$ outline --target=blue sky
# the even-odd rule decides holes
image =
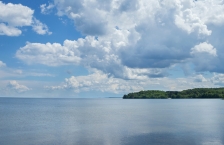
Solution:
[[[53,0],[47,1],[43,0],[33,1],[22,0],[18,1],[12,0],[4,0],[0,2],[0,97],[7,97],[121,97],[126,93],[144,90],[181,90],[193,88],[210,87],[224,87],[224,66],[222,63],[224,60],[224,42],[223,38],[224,30],[224,0],[168,0],[164,1],[142,0],[137,1],[131,0]]]

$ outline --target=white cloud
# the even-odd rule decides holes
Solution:
[[[198,54],[199,53],[207,53],[213,56],[217,56],[216,49],[217,48],[215,48],[210,44],[206,42],[202,42],[204,43],[201,43],[197,45],[192,48],[191,49],[191,54],[194,55]]]
[[[0,13],[0,35],[14,36],[18,36],[22,34],[21,27],[28,26],[32,26],[34,31],[38,33],[39,34],[50,34],[52,33],[48,31],[48,27],[44,24],[42,23],[33,16],[34,14],[34,10],[26,6],[24,6],[20,4],[11,4],[13,3],[4,4],[1,0],[0,2],[0,8],[1,6]]]
[[[213,83],[213,82],[206,78],[202,75],[195,75],[184,78],[170,78],[166,77],[162,78],[151,78],[136,80],[126,80],[118,78],[111,77],[107,74],[98,71],[86,76],[73,76],[69,78],[66,78],[64,82],[61,84],[57,86],[45,86],[45,89],[51,92],[52,91],[75,91],[76,93],[92,91],[107,92],[117,93],[122,95],[123,94],[144,90],[167,90],[178,91],[187,89],[198,88],[214,87],[217,85]]]
[[[122,93],[130,91],[136,91],[141,90],[143,89],[138,82],[134,81],[136,82],[132,84],[133,81],[124,81],[124,80],[111,77],[108,76],[108,75],[98,71],[94,73],[86,76],[76,76],[78,77],[73,76],[69,78],[66,78],[64,83],[62,84],[64,85],[56,86],[46,86],[45,88],[48,90],[73,90],[76,92],[94,91],[107,92],[118,93]]]
[[[96,69],[104,73],[117,78],[130,79],[135,79],[139,80],[143,79],[168,76],[168,71],[172,66],[180,64],[194,65],[196,72],[210,71],[211,72],[224,72],[224,68],[221,64],[224,59],[223,43],[222,38],[223,33],[218,33],[220,28],[224,25],[223,11],[224,7],[223,2],[216,0],[207,1],[177,0],[156,1],[150,0],[145,0],[133,1],[123,0],[119,1],[115,0],[104,1],[60,0],[54,0],[54,4],[57,10],[59,16],[66,16],[74,21],[75,28],[86,36],[77,40],[65,40],[63,44],[55,43],[48,43],[44,44],[38,43],[28,43],[17,51],[16,57],[28,64],[38,63],[50,66],[69,65],[79,65],[84,66],[90,70]],[[43,10],[47,9],[47,5],[43,5]]]
[[[5,4],[0,1],[0,8],[1,6],[0,13],[0,20],[9,24],[7,25],[14,26],[28,26],[32,24],[32,20],[34,11],[28,7],[24,6],[20,4],[13,4],[11,3]]]
[[[44,4],[40,6],[41,14],[48,14],[53,12],[53,8],[57,9],[58,16],[66,16],[74,22],[74,28],[83,34],[83,37],[76,40],[65,40],[63,44],[57,43],[36,43],[27,43],[16,52],[16,58],[29,65],[36,64],[40,64],[57,67],[63,65],[71,65],[83,66],[92,73],[85,76],[74,76],[67,78],[60,84],[46,83],[46,90],[68,91],[83,92],[94,91],[118,93],[122,94],[136,91],[152,89],[173,90],[180,90],[192,88],[222,86],[224,83],[223,79],[224,67],[223,63],[224,59],[224,43],[223,39],[224,23],[224,5],[223,1],[217,0],[199,0],[195,1],[191,0],[162,0],[158,1],[148,0],[141,0],[137,1],[131,0],[93,0],[89,1],[77,0],[54,0],[54,4]],[[51,33],[48,29],[47,25],[41,22],[34,17],[34,10],[20,4],[5,4],[0,1],[0,35],[14,36],[18,36],[22,34],[22,28],[26,26],[32,27],[35,32],[42,35]],[[55,77],[51,73],[32,70],[14,69],[7,68],[5,63],[0,60],[0,78],[3,80],[10,77],[19,78],[30,76],[45,77]],[[19,82],[26,85],[22,85],[15,81],[11,81],[8,85],[8,90],[13,90],[18,93],[22,92],[31,91],[30,87],[35,88],[29,83]],[[169,78],[169,70],[176,66],[190,66],[182,68],[187,75],[186,77],[177,77],[181,74],[172,74],[172,78]],[[211,79],[205,76],[203,72],[216,72]],[[38,82],[39,88],[43,86],[42,82]]]
[[[54,44],[49,43],[45,44],[35,43],[27,43],[27,45],[21,48],[17,51],[16,56],[18,58],[24,61],[29,64],[37,63],[46,64],[44,65],[54,66],[70,64],[75,64],[79,63],[80,59],[78,56],[78,50],[76,54],[76,47],[70,46],[70,41],[65,41],[63,46],[57,43],[52,43]]]
[[[28,91],[32,89],[27,87],[27,86],[19,84],[17,81],[13,80],[14,81],[10,81],[7,86],[7,88],[6,86],[7,91],[11,91],[19,93],[23,93]]]
[[[197,14],[202,20],[205,24],[209,24],[222,25],[224,22],[224,14],[221,12],[224,11],[224,5],[223,7],[224,2],[221,0],[211,0],[207,1],[199,0],[201,1],[197,1],[196,6],[194,9],[194,10]],[[202,12],[204,13],[201,13]]]
[[[70,64],[79,64],[81,63],[87,65],[96,65],[104,63],[108,66],[110,61],[116,61],[116,56],[112,54],[115,50],[110,49],[112,44],[114,48],[118,49],[122,46],[126,45],[127,41],[125,37],[120,36],[121,34],[117,33],[114,38],[116,38],[114,40],[110,38],[102,38],[102,40],[99,38],[98,40],[91,36],[86,37],[85,39],[81,38],[76,41],[65,40],[63,44],[63,45],[56,43],[51,44],[51,43],[44,44],[36,43],[28,43],[23,47],[18,50],[16,54],[16,57],[24,61],[25,62],[32,64],[33,63],[39,63],[51,66],[65,65]],[[82,57],[82,63],[81,61],[80,63],[81,59]],[[113,62],[111,63],[115,63],[117,62]]]
[[[191,62],[195,65],[195,70],[200,72],[207,71],[214,72],[218,71],[222,69],[218,64],[221,63],[217,54],[217,50],[210,44],[206,42],[204,42],[197,45],[195,45],[192,49],[191,47],[191,52],[190,52],[192,56]]]
[[[187,8],[189,9],[181,10],[175,17],[175,23],[177,26],[178,27],[186,31],[187,31],[188,34],[195,32],[195,31],[198,32],[198,35],[211,35],[212,31],[210,30],[208,30],[207,26],[203,20],[203,18],[199,18],[201,17],[197,14],[197,10],[195,13],[194,10],[195,9],[191,9]]]
[[[5,25],[4,23],[0,23],[0,35],[14,36],[18,36],[21,35],[22,31],[17,28]]]
[[[49,3],[49,5],[45,4],[40,5],[41,13],[44,14],[49,14],[52,9],[54,8],[54,4]]]
[[[34,18],[33,21],[33,25],[32,23],[33,30],[37,33],[41,35],[45,35],[46,34],[50,35],[53,33],[49,31],[47,25],[46,25],[42,23],[38,20]]]
[[[1,61],[0,62],[0,67],[5,67],[7,65]]]
[[[129,29],[139,24],[144,21],[147,23],[150,23],[154,21],[153,19],[158,19],[162,25],[165,25],[167,20],[160,18],[166,15],[168,15],[175,25],[189,34],[195,32],[199,35],[211,35],[212,31],[208,29],[207,24],[223,24],[224,20],[223,9],[224,11],[223,2],[219,0],[205,1],[179,0],[153,1],[144,0],[136,1],[120,0],[122,1],[112,0],[106,2],[98,1],[85,1],[79,0],[75,1],[67,0],[54,0],[56,6],[58,10],[58,15],[66,15],[70,18],[74,20],[77,29],[83,33],[87,35],[101,35],[107,33],[111,26],[113,27],[118,26],[123,29],[124,28]]]
[[[189,33],[197,32],[199,36],[200,35],[211,35],[212,31],[208,29],[208,25],[210,24],[219,25],[223,25],[224,21],[224,14],[221,12],[224,10],[223,1],[217,0],[211,0],[207,1],[201,0],[194,1],[188,0],[182,0],[184,1],[179,1],[179,4],[177,13],[175,17],[175,22],[178,27],[188,32]],[[185,4],[188,3],[188,5]]]
[[[97,39],[91,36],[88,36],[84,39],[81,38],[76,41],[65,40],[63,45],[56,43],[51,44],[51,43],[44,44],[36,43],[27,43],[27,45],[21,48],[17,51],[16,56],[18,58],[29,64],[38,63],[50,66],[69,65],[83,65],[89,68],[97,69],[116,77],[128,79],[145,79],[149,76],[154,77],[160,77],[166,74],[163,69],[147,69],[129,68],[121,64],[121,61],[117,53],[121,48],[131,42],[124,36],[129,34],[129,32],[124,33],[120,30],[116,30],[114,36],[115,37],[105,37]]]

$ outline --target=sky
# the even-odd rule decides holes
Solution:
[[[55,98],[59,97],[66,98],[87,98],[110,97],[121,97],[125,94],[145,90],[152,90],[177,91],[195,88],[211,88],[224,86],[224,0],[218,0],[108,0],[40,0],[36,1],[22,0],[0,0],[0,97],[4,97]]]

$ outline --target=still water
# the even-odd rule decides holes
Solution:
[[[173,145],[224,145],[224,100],[216,99],[176,99],[134,100],[112,99],[27,99],[5,98],[0,98],[0,144],[3,145],[87,145]]]

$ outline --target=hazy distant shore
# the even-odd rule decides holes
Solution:
[[[151,90],[136,92],[130,93],[126,95],[123,96],[123,99],[215,99],[220,98],[224,99],[224,88],[194,88],[196,89],[191,89],[180,91],[167,91],[155,90]]]

